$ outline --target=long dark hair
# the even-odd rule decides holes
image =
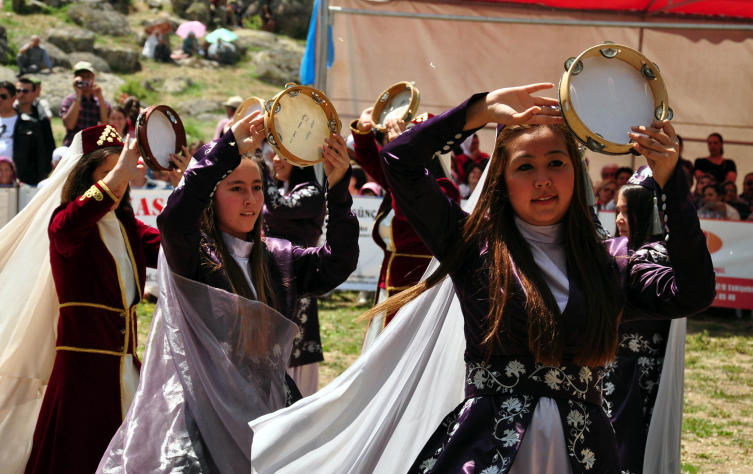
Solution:
[[[630,250],[637,250],[646,243],[661,239],[661,234],[657,235],[652,235],[653,223],[653,205],[654,191],[640,185],[632,184],[627,184],[622,187],[619,192],[625,199],[627,210],[627,214],[629,230],[628,240]]]
[[[450,273],[459,270],[470,256],[477,253],[480,245],[479,236],[483,236],[488,244],[489,294],[490,305],[489,328],[483,341],[488,357],[503,344],[502,333],[509,339],[511,314],[506,310],[513,291],[514,274],[519,275],[526,297],[525,308],[529,324],[529,347],[537,361],[547,364],[558,364],[562,357],[564,338],[561,317],[556,301],[533,258],[531,251],[514,222],[514,212],[508,200],[504,171],[509,158],[506,144],[519,135],[534,132],[544,126],[521,125],[504,128],[498,136],[489,174],[483,186],[482,197],[472,214],[465,220],[460,238],[434,273],[421,283],[391,298],[367,312],[363,318],[373,317],[378,314],[394,312],[430,288],[438,284]],[[613,360],[618,342],[617,323],[621,300],[617,284],[617,271],[615,263],[602,244],[591,219],[584,192],[583,174],[577,141],[564,125],[547,126],[554,134],[564,138],[575,172],[573,200],[563,222],[566,262],[570,275],[585,296],[586,313],[575,362],[584,365],[599,366]]]
[[[120,155],[123,149],[122,146],[101,148],[86,154],[81,158],[69,175],[63,187],[61,195],[61,203],[68,203],[73,201],[81,196],[94,185],[93,173],[100,165],[104,163],[108,156],[113,154]],[[130,202],[130,186],[127,186],[126,190],[119,203],[117,210],[132,210]]]
[[[219,271],[224,269],[230,281],[233,293],[250,300],[257,300],[279,311],[278,301],[272,286],[267,253],[265,249],[266,245],[262,236],[263,222],[263,214],[259,215],[250,234],[251,239],[254,243],[249,260],[249,267],[251,278],[256,294],[251,289],[243,272],[236,262],[230,255],[224,242],[214,210],[215,203],[213,197],[203,213],[201,223],[201,229],[213,241],[207,243],[215,248],[220,260],[219,264],[213,261],[202,251],[203,265],[213,271]],[[262,172],[259,163],[245,155],[242,160],[251,160],[259,169],[260,177]]]

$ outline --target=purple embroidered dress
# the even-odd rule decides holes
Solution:
[[[229,175],[241,162],[233,131],[228,131],[221,139],[211,142],[200,149],[195,156],[199,161],[184,173],[184,183],[173,192],[157,221],[163,236],[162,247],[172,271],[181,276],[232,292],[232,287],[225,271],[212,271],[202,264],[202,254],[207,255],[213,262],[220,263],[212,239],[200,230],[201,219],[203,211],[209,203],[219,182]],[[279,306],[277,311],[294,322],[297,302],[301,297],[314,296],[325,294],[340,285],[356,268],[358,257],[358,244],[359,226],[355,214],[351,211],[352,199],[348,191],[350,173],[328,191],[328,202],[329,222],[326,243],[320,247],[301,248],[286,240],[267,237],[263,240],[272,277],[272,282]],[[294,394],[299,393],[288,377],[288,382]]]
[[[512,282],[516,291],[508,303],[511,313],[511,342],[496,350],[487,364],[482,341],[487,329],[489,275],[485,240],[480,237],[478,252],[466,259],[462,267],[450,275],[464,315],[466,378],[466,400],[449,414],[427,442],[409,472],[414,473],[466,473],[501,474],[515,471],[515,459],[529,429],[534,437],[541,433],[554,436],[559,429],[564,435],[564,447],[573,473],[620,473],[618,451],[613,429],[602,407],[602,386],[603,368],[579,366],[573,362],[585,318],[586,295],[569,278],[567,301],[561,315],[565,340],[562,363],[556,368],[537,363],[528,347],[528,323],[519,279]],[[648,260],[639,252],[630,256],[626,238],[612,239],[604,242],[609,254],[614,258],[619,275],[613,283],[621,288],[625,304],[638,311],[623,311],[623,320],[639,317],[659,320],[690,316],[708,307],[715,296],[715,280],[710,256],[693,207],[686,197],[689,191],[680,167],[659,194],[666,205],[665,213],[669,238],[666,244],[672,265],[658,264]],[[441,261],[457,242],[467,214],[444,194],[424,168],[435,152],[449,148],[470,136],[475,130],[463,131],[468,104],[485,96],[479,93],[457,107],[408,130],[382,150],[384,172],[397,202],[416,231],[433,254]],[[536,472],[565,472],[563,466],[549,468],[538,466]],[[546,402],[532,424],[540,401]]]
[[[264,236],[285,239],[302,248],[317,246],[321,234],[326,212],[326,195],[321,186],[315,182],[301,183],[285,193],[278,188],[265,167],[264,173],[265,189],[265,203],[263,212],[265,228]],[[300,298],[294,312],[293,321],[300,327],[300,332],[294,341],[289,366],[292,368],[324,361],[322,350],[318,317],[318,305],[316,297],[307,297]]]

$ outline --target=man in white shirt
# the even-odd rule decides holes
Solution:
[[[14,109],[13,105],[16,99],[16,91],[14,86],[8,87],[2,87],[2,85],[10,85],[9,84],[0,84],[0,156],[5,156],[13,159],[13,141],[18,115]]]

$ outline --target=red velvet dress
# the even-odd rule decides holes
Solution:
[[[31,455],[26,468],[26,473],[94,473],[110,441],[121,424],[124,416],[121,399],[123,395],[122,374],[126,355],[132,355],[137,368],[141,366],[136,357],[136,306],[141,298],[126,302],[124,283],[115,259],[106,246],[97,224],[117,201],[101,180],[81,197],[56,209],[49,224],[50,260],[60,306],[56,343],[57,353],[35,430]],[[137,295],[143,294],[146,266],[156,267],[160,243],[159,232],[137,220],[130,211],[115,211],[123,232],[127,236],[126,245],[136,279]]]

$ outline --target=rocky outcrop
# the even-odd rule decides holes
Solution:
[[[237,29],[233,31],[238,35],[238,39],[233,42],[236,46],[243,46],[251,51],[258,51],[264,49],[273,49],[278,41],[277,37],[273,34],[269,32],[245,29]]]
[[[93,53],[87,52],[73,52],[68,55],[70,60],[73,65],[81,61],[85,61],[91,63],[96,72],[103,72],[110,73],[111,69],[106,61]]]
[[[16,80],[15,71],[7,67],[0,66],[0,81],[7,81],[12,83],[15,84],[17,79]]]
[[[193,83],[190,79],[183,77],[169,77],[165,79],[160,89],[162,93],[172,94],[175,95],[184,93]]]
[[[176,60],[177,64],[182,67],[188,67],[197,69],[210,70],[216,70],[222,67],[218,62],[214,61],[207,60],[197,56],[193,56],[188,58]]]
[[[195,0],[171,0],[172,8],[174,13],[180,17],[184,17],[185,12],[188,8]]]
[[[75,27],[58,27],[48,29],[44,34],[43,39],[56,46],[66,53],[79,52],[92,52],[94,47],[95,34],[91,31]]]
[[[180,114],[184,114],[190,116],[198,116],[204,114],[210,114],[218,112],[224,108],[221,101],[217,100],[195,99],[181,102],[176,105],[176,109]]]
[[[116,46],[98,46],[94,46],[94,53],[101,58],[108,64],[111,71],[119,73],[133,73],[141,70],[141,65],[139,60],[140,56],[140,51]]]
[[[131,33],[130,25],[126,16],[116,11],[111,4],[106,1],[100,0],[88,0],[80,4],[72,6],[68,11],[69,16],[76,24],[96,33],[114,36],[125,36]]]
[[[298,39],[305,39],[308,29],[311,14],[313,7],[313,0],[252,0],[244,13],[244,17],[262,14],[263,5],[269,4],[271,11],[275,18],[276,23],[275,28],[275,33],[280,33]]]
[[[205,24],[205,25],[210,23],[212,16],[212,12],[210,8],[209,4],[211,3],[199,0],[192,3],[185,11],[184,15],[186,19],[193,21],[198,21]]]
[[[304,51],[304,47],[292,40],[285,38],[278,38],[273,47],[262,51],[251,52],[251,61],[255,66],[258,79],[276,85],[283,85],[289,82],[298,82],[300,75],[300,68]]]

